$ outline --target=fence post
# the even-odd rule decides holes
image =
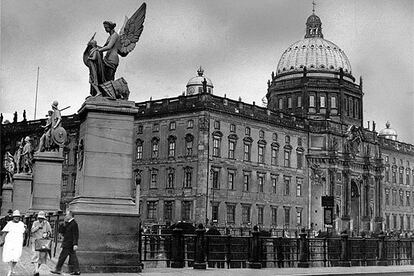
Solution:
[[[261,269],[262,268],[262,264],[260,262],[260,258],[259,260],[261,253],[259,234],[260,236],[257,225],[253,227],[252,236],[250,250],[250,261],[248,265],[249,268]]]
[[[309,266],[309,252],[307,235],[304,228],[302,228],[300,235],[299,233],[300,238],[299,243],[299,260],[298,267],[303,268],[308,268]]]
[[[174,268],[183,268],[184,266],[184,250],[183,233],[183,229],[178,228],[174,228],[173,230],[172,241],[172,252],[171,257],[172,255],[171,262],[171,267]]]
[[[138,265],[140,269],[140,273],[142,271],[144,266],[142,260],[142,234],[143,230],[141,226],[141,223],[139,223],[138,228],[139,228],[138,231]]]
[[[344,233],[341,233],[341,259],[339,263],[340,266],[349,267],[351,266],[351,264],[349,260],[349,246],[348,235],[345,231]]]
[[[195,261],[193,265],[194,270],[195,269],[206,269],[207,266],[205,257],[206,253],[205,251],[206,249],[204,240],[206,231],[201,223],[197,227],[196,231],[195,252]]]
[[[385,235],[382,233],[381,232],[378,236],[379,240],[378,241],[378,253],[376,265],[379,266],[387,266],[388,264],[386,258],[386,252],[385,239]]]

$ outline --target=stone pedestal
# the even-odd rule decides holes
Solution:
[[[4,216],[5,215],[7,214],[8,210],[13,209],[13,187],[12,183],[4,183],[2,187],[2,202],[0,215]]]
[[[17,173],[19,174],[14,174],[13,179],[13,200],[12,198],[13,204],[13,210],[18,210],[23,214],[27,213],[30,207],[31,196],[32,190],[32,176],[31,174],[21,173]]]
[[[70,204],[69,208],[74,214],[79,226],[80,233],[78,255],[82,272],[140,272],[137,240],[139,228],[139,218],[138,211],[131,197],[132,171],[134,117],[137,112],[134,102],[119,100],[110,100],[99,97],[95,98],[88,98],[79,111],[81,121],[78,150],[78,170],[76,184],[75,198]]]
[[[63,158],[61,152],[38,152],[34,154],[33,163],[33,190],[31,198],[30,212],[36,212],[40,211],[53,212],[60,210],[61,186],[62,178],[62,170]]]

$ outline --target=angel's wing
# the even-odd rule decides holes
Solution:
[[[141,6],[126,23],[123,29],[123,33],[120,34],[120,46],[118,50],[118,54],[124,57],[128,55],[134,48],[139,39],[140,36],[143,30],[143,25],[145,17],[146,11],[146,3],[143,3]]]

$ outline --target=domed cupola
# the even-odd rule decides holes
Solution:
[[[210,79],[204,76],[204,71],[201,66],[200,66],[198,70],[197,69],[198,76],[191,78],[188,82],[186,86],[186,95],[191,95],[205,92],[208,93],[213,93],[213,88],[214,88],[213,84]],[[206,91],[203,90],[205,89]]]
[[[387,121],[386,126],[387,127],[379,131],[378,136],[381,137],[388,139],[395,140],[397,140],[397,137],[398,135],[396,130],[390,127],[390,123],[391,122]]]
[[[274,110],[318,120],[328,119],[358,126],[362,125],[363,112],[362,107],[362,81],[358,86],[353,76],[350,62],[344,51],[334,43],[324,38],[322,31],[322,21],[313,8],[312,14],[307,18],[304,38],[290,45],[282,54],[277,65],[276,71],[271,73],[271,78],[268,82],[267,103],[268,108]]]

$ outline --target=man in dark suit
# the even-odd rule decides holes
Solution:
[[[74,219],[73,213],[70,211],[68,211],[65,216],[65,224],[59,228],[59,232],[63,234],[62,250],[59,256],[58,262],[56,266],[55,270],[51,271],[51,273],[56,274],[61,274],[61,270],[63,265],[68,255],[70,263],[73,265],[73,272],[71,272],[71,275],[80,275],[79,264],[76,254],[76,252],[78,245],[79,232],[77,223]]]

